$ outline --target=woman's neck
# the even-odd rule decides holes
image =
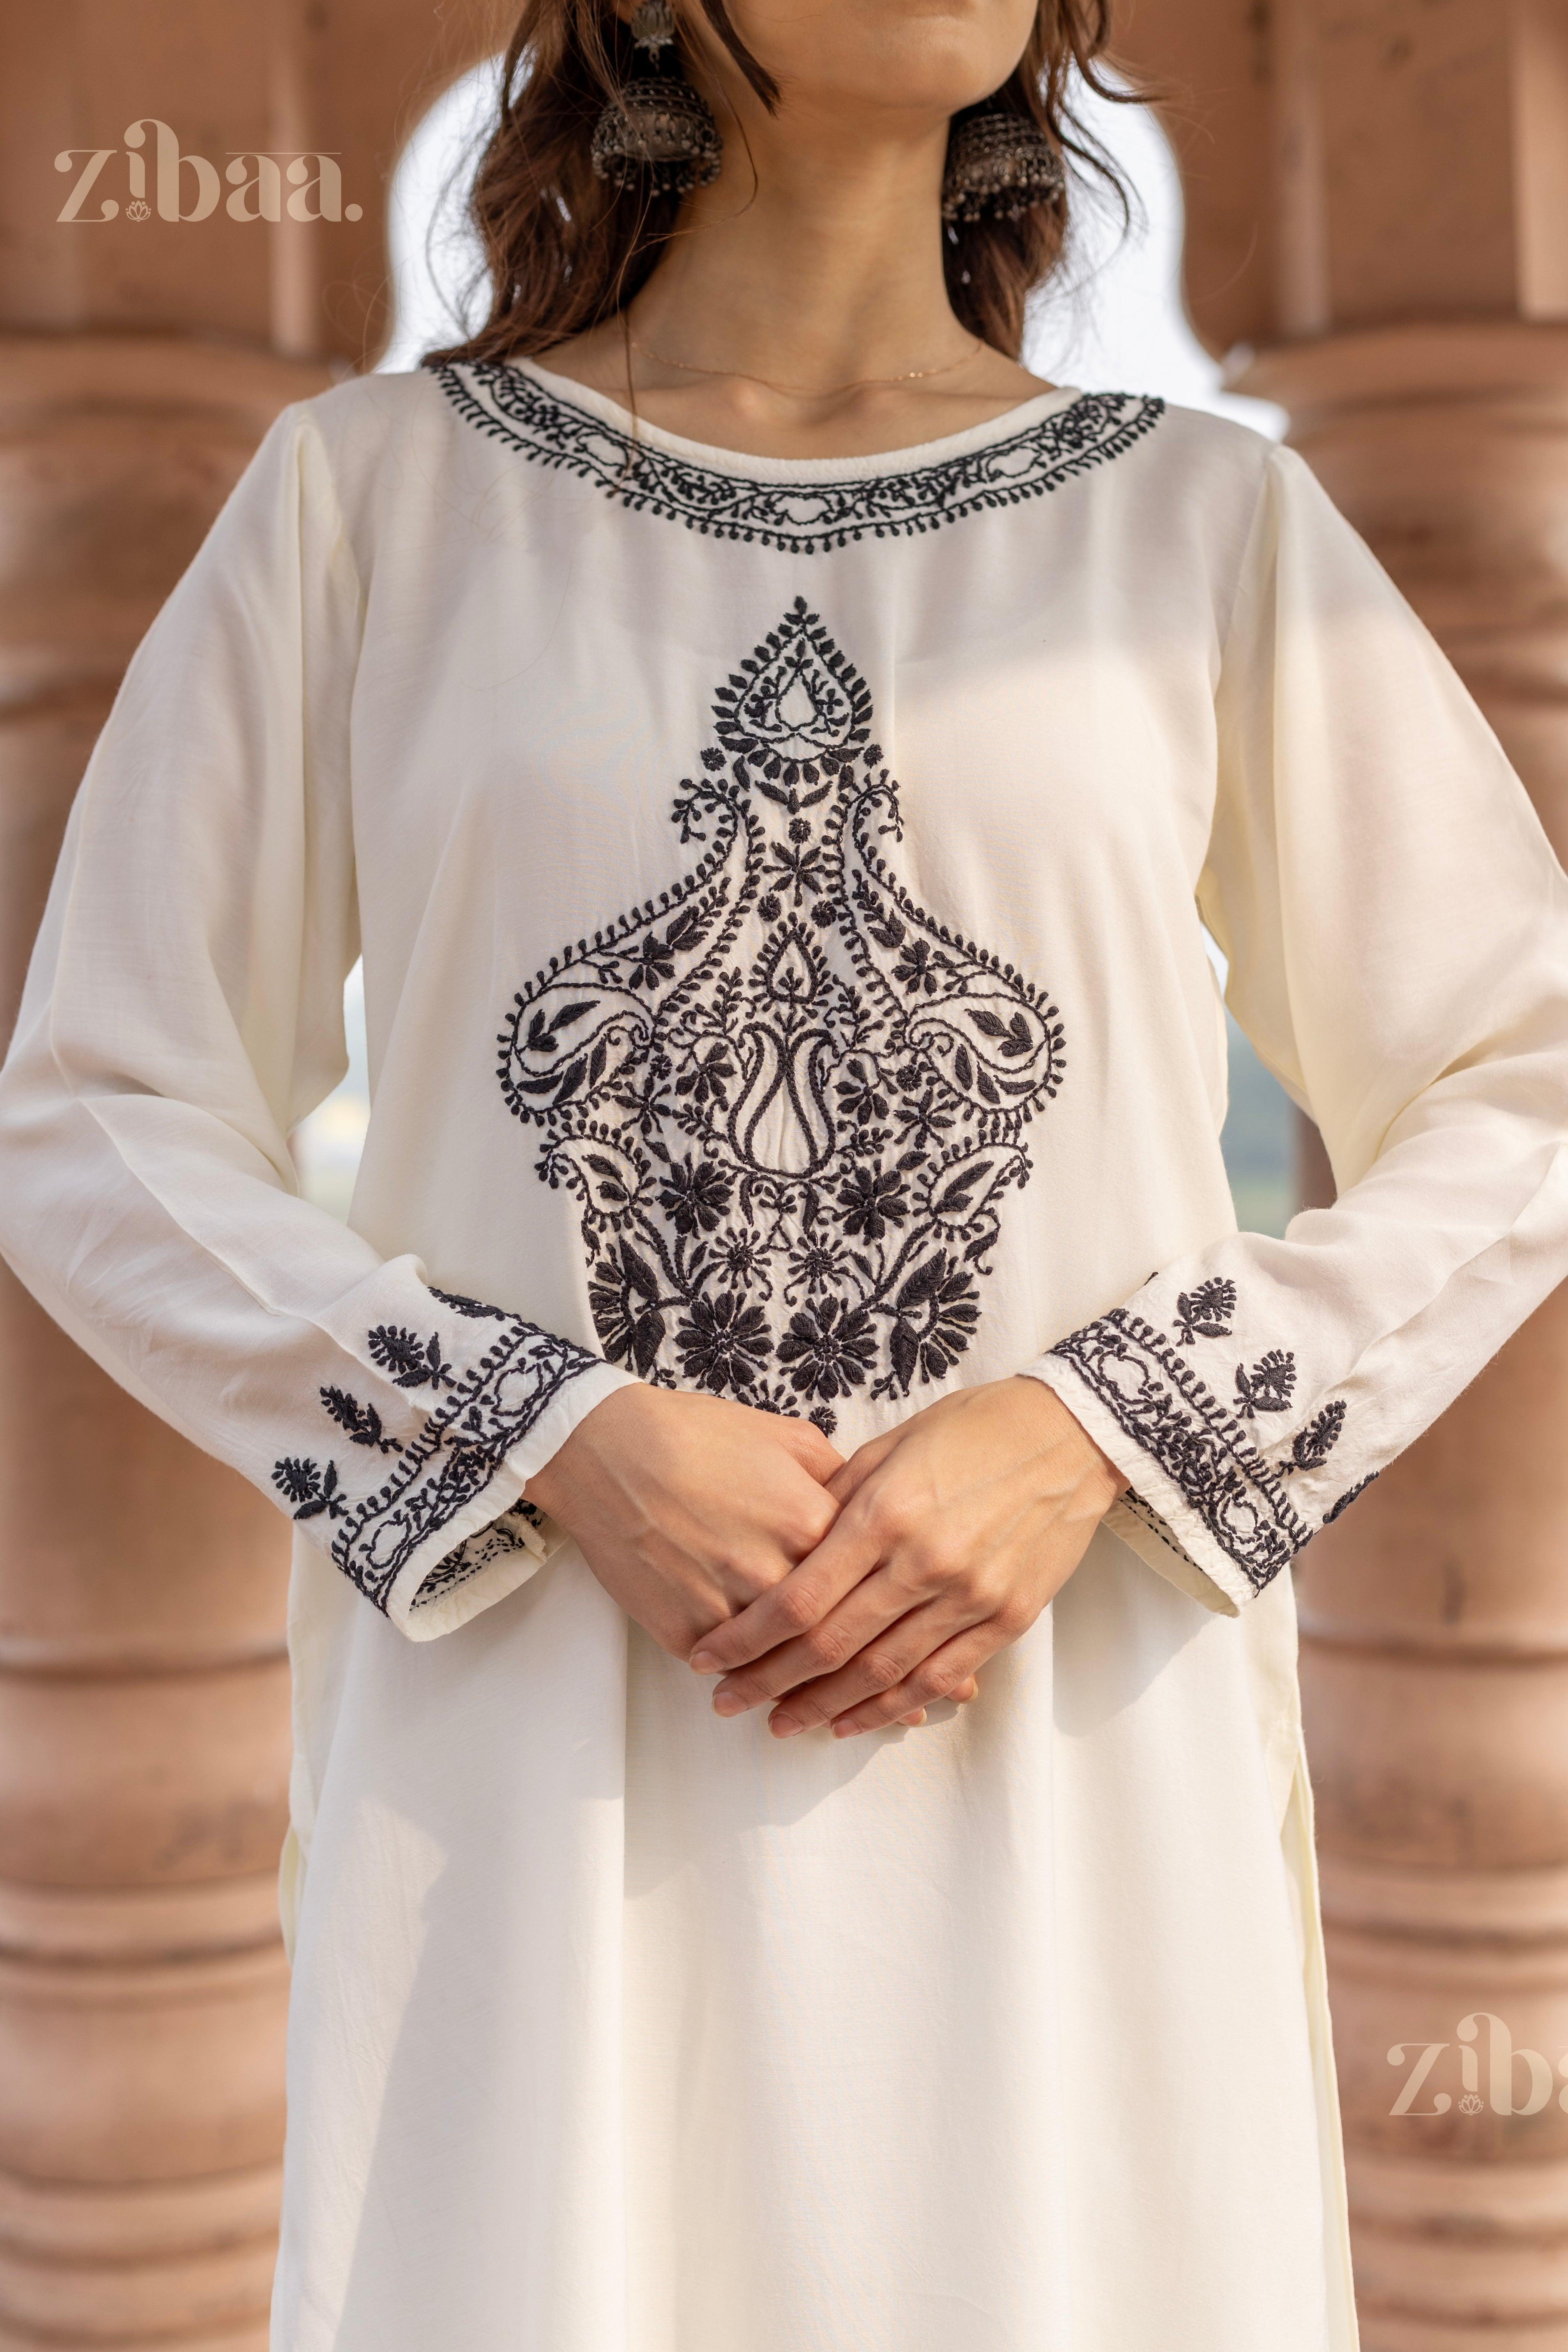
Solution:
[[[721,179],[689,199],[676,237],[626,314],[542,355],[542,364],[632,406],[647,421],[700,442],[751,454],[816,457],[863,455],[943,437],[991,418],[1048,388],[1013,360],[981,343],[954,317],[944,284],[940,198],[946,142],[946,121],[854,126],[792,116],[787,128],[751,109],[745,123],[721,115],[726,158]]]

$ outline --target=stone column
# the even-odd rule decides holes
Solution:
[[[284,1609],[288,1525],[262,1496],[144,1412],[74,1347],[0,1269],[0,2352],[264,2352],[275,2241],[287,1979],[275,1899],[289,1757]],[[428,7],[405,0],[214,10],[193,0],[91,1],[76,10],[13,10],[0,99],[0,1039],[7,1035],[68,804],[126,661],[274,415],[374,353],[387,326],[383,237],[385,181],[402,135],[445,79],[494,44],[488,11],[472,13],[440,57]],[[239,222],[226,212],[231,154],[338,150],[344,218]],[[155,120],[218,175],[220,202],[205,219],[168,219],[156,208]],[[112,151],[72,223],[56,217],[97,149]],[[147,216],[137,215],[127,127],[142,121]],[[182,171],[181,210],[199,209],[202,173]]]
[[[1568,2352],[1568,1294],[1558,1295],[1428,1434],[1304,1554],[1299,1573],[1306,1700],[1365,2352]],[[1560,851],[1568,855],[1568,13],[1557,0],[1142,0],[1126,26],[1133,66],[1164,78],[1188,203],[1187,295],[1196,326],[1241,388],[1283,404],[1292,437],[1438,636],[1498,730]],[[1425,2046],[1442,2045],[1411,2113],[1391,2112]],[[1331,1177],[1310,1134],[1300,1160],[1309,1198],[1331,1197]],[[1502,2035],[1544,2060],[1507,2064]]]
[[[1306,1702],[1366,2352],[1568,2345],[1568,1292],[1558,1293],[1418,1444],[1309,1549],[1299,1572]],[[1379,328],[1271,351],[1253,364],[1247,382],[1290,408],[1293,438],[1445,644],[1523,774],[1561,856],[1568,844],[1568,327],[1501,320]],[[1447,2044],[1409,2114],[1391,2112],[1422,2046]],[[1492,2061],[1493,2020],[1552,2071]]]

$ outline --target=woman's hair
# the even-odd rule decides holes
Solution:
[[[619,194],[593,173],[589,144],[599,113],[639,69],[630,33],[608,0],[527,0],[501,65],[500,117],[482,149],[468,209],[489,288],[489,315],[468,341],[426,355],[426,365],[450,360],[494,361],[535,354],[618,313],[645,284],[676,227],[681,200],[637,186]],[[1124,101],[1138,95],[1103,75],[1112,0],[1040,0],[1028,43],[1015,72],[986,104],[1032,121],[1062,159],[1094,171],[1127,212],[1127,198],[1113,167],[1072,113],[1070,92],[1075,77],[1103,98]],[[944,234],[948,296],[962,325],[1011,357],[1021,349],[1026,297],[1058,264],[1067,231],[1067,199],[1033,205],[1016,219],[953,224]],[[695,0],[740,71],[770,111],[779,101],[778,85],[742,45],[722,0]]]

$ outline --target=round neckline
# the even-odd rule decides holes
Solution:
[[[782,457],[736,450],[676,434],[634,414],[609,395],[544,368],[532,358],[515,358],[500,364],[525,376],[557,404],[608,425],[627,441],[657,448],[693,465],[741,479],[773,483],[850,484],[942,466],[1026,434],[1045,418],[1071,407],[1086,396],[1080,387],[1056,386],[961,432],[892,449],[847,457]]]

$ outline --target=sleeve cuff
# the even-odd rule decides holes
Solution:
[[[1158,1573],[1211,1610],[1234,1615],[1270,1582],[1314,1532],[1298,1514],[1279,1472],[1258,1450],[1237,1418],[1217,1399],[1159,1331],[1121,1308],[1071,1334],[1026,1370],[1053,1390],[1126,1478],[1131,1489],[1114,1504],[1104,1523]]]
[[[634,1376],[606,1362],[591,1359],[588,1368],[565,1380],[496,1465],[483,1486],[469,1495],[454,1513],[413,1546],[386,1590],[384,1605],[390,1621],[412,1640],[432,1640],[459,1626],[527,1581],[567,1539],[559,1525],[522,1498],[522,1490],[593,1409],[617,1388],[636,1384]]]

